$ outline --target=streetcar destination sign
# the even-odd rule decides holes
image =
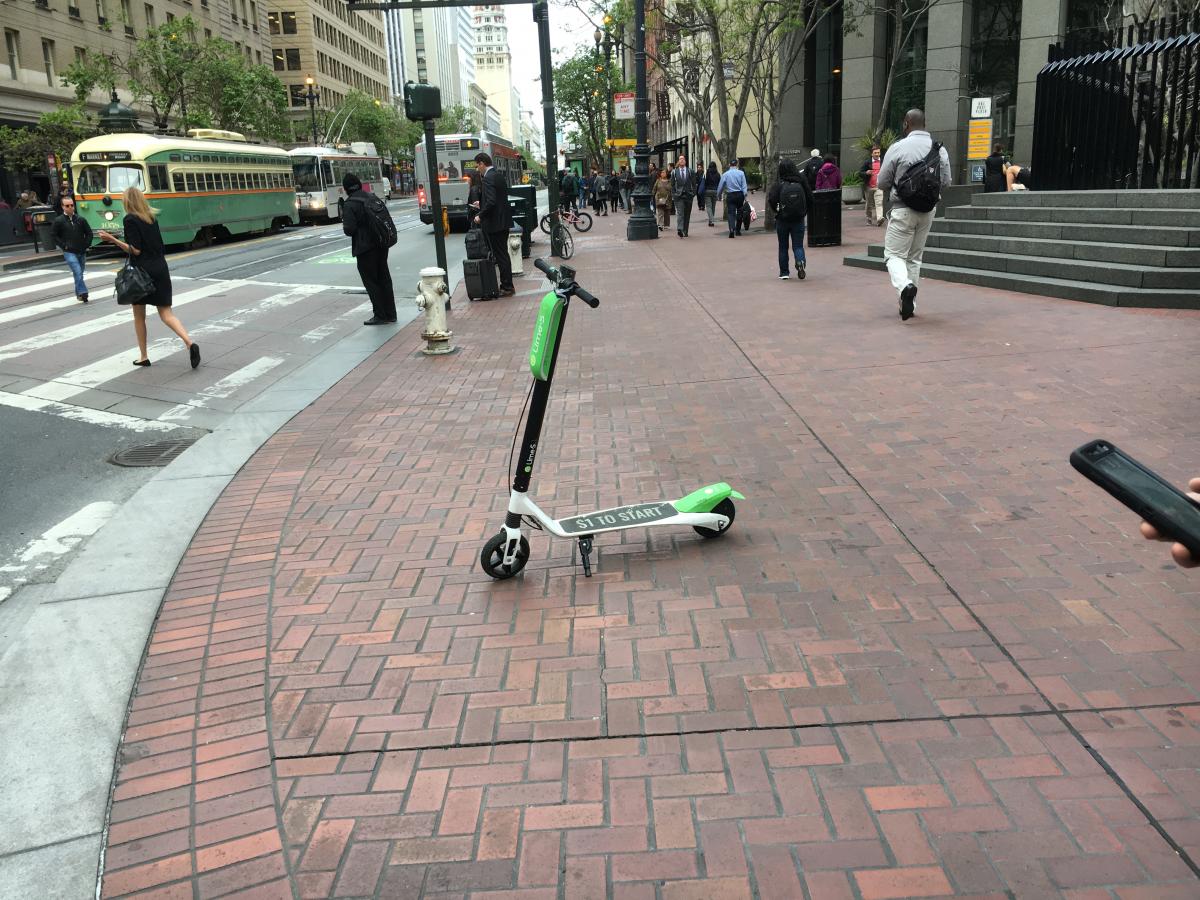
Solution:
[[[128,161],[132,159],[130,151],[98,151],[96,152],[84,152],[80,154],[80,162],[103,161]]]

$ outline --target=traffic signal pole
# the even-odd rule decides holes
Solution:
[[[546,154],[551,243],[551,257],[562,257],[563,250],[558,232],[560,200],[557,160],[558,150],[557,145],[552,76],[551,43],[549,24],[548,3],[543,0],[533,5],[533,16],[538,28],[544,131]]]

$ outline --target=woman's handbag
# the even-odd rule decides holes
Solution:
[[[115,278],[115,292],[118,304],[129,305],[139,304],[147,297],[154,293],[156,286],[151,276],[142,269],[133,264],[132,257],[128,257],[125,265]]]

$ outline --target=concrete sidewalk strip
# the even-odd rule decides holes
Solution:
[[[1200,422],[1164,384],[1188,384],[1186,346],[1200,338],[1200,315],[1105,309],[933,282],[922,283],[915,320],[901,324],[887,279],[840,265],[853,246],[809,250],[807,281],[777,281],[774,238],[757,230],[735,244],[706,228],[687,239],[627,244],[620,214],[577,239],[574,265],[601,307],[571,306],[531,491],[555,516],[669,496],[724,479],[746,495],[730,533],[707,542],[685,528],[600,535],[591,579],[584,579],[573,544],[530,533],[532,558],[520,578],[494,583],[478,569],[479,548],[504,519],[511,437],[528,387],[527,350],[541,287],[527,274],[518,297],[473,305],[456,295],[450,323],[462,353],[432,360],[418,354],[420,322],[394,332],[357,332],[323,371],[303,366],[245,410],[238,435],[205,438],[155,481],[154,503],[186,484],[221,496],[192,534],[174,572],[136,571],[136,554],[106,528],[87,546],[88,566],[31,609],[80,606],[112,580],[146,592],[138,623],[157,612],[125,720],[105,842],[103,894],[306,896],[765,897],[1053,896],[1093,890],[1182,899],[1200,890],[1190,761],[1200,724],[1196,589],[1105,495],[1080,482],[1065,463],[1068,450],[1099,431],[1178,481],[1200,470]],[[847,244],[876,238],[879,230],[849,226]],[[53,841],[94,833],[62,823]]]

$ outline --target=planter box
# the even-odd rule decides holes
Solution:
[[[863,202],[863,189],[861,185],[844,185],[841,189],[843,203],[850,205]]]

